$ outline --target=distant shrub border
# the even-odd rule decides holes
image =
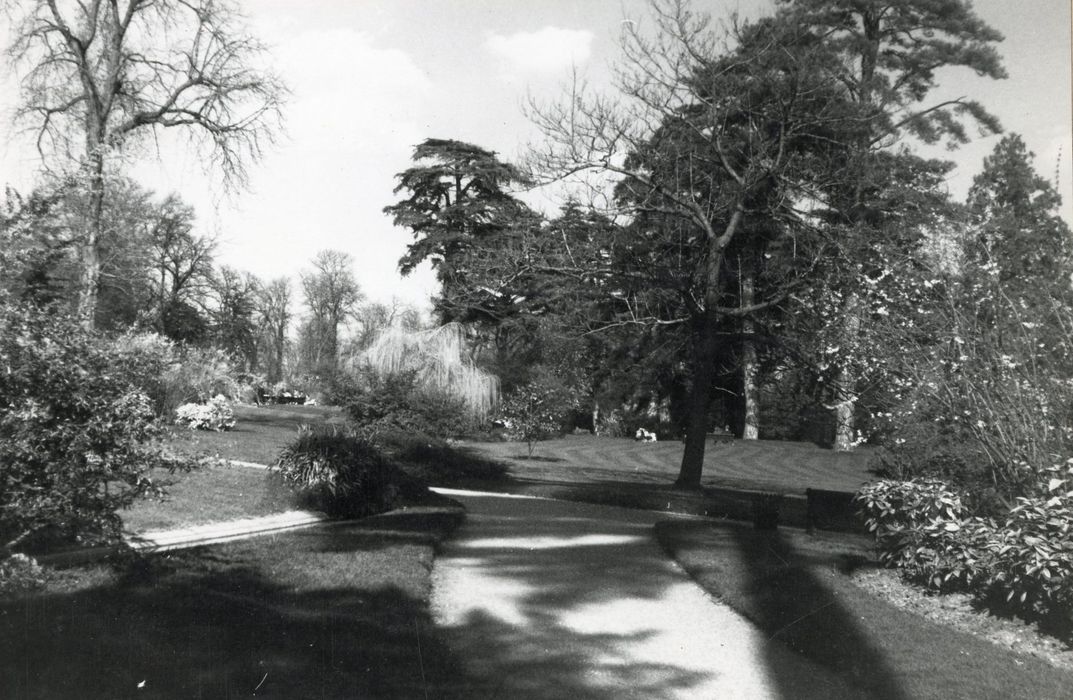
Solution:
[[[1039,486],[1032,495],[1017,498],[1017,504],[1000,519],[969,516],[960,498],[947,484],[937,480],[882,481],[866,486],[856,497],[869,530],[874,532],[882,563],[901,569],[907,577],[934,591],[964,590],[973,593],[982,604],[1058,624],[1067,634],[1073,630],[1073,459],[1045,469],[1035,476]]]

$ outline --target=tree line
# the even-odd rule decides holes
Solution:
[[[996,45],[1002,38],[963,0],[910,0],[894,3],[839,0],[782,0],[772,14],[719,32],[686,0],[652,0],[649,23],[625,22],[613,92],[596,93],[576,83],[561,100],[527,108],[541,135],[518,166],[479,146],[448,139],[428,139],[414,150],[414,165],[397,176],[400,199],[385,210],[415,237],[400,269],[431,260],[443,289],[435,308],[440,319],[472,323],[507,391],[545,369],[584,396],[598,420],[601,407],[633,407],[685,434],[679,486],[699,486],[707,433],[724,425],[745,438],[821,439],[844,451],[864,441],[883,445],[888,468],[907,474],[929,471],[971,480],[1007,497],[1017,490],[1016,465],[1068,452],[1069,380],[1070,231],[1059,216],[1056,186],[1039,176],[1021,137],[1003,136],[963,202],[953,201],[944,183],[954,164],[925,154],[924,145],[958,147],[975,134],[1000,134],[1000,121],[975,99],[933,99],[940,71],[1006,78]],[[552,217],[534,211],[518,198],[522,189],[566,182],[573,197]]]
[[[327,249],[316,254],[295,281],[286,276],[267,280],[216,261],[217,238],[199,230],[195,210],[175,194],[160,197],[124,177],[109,178],[100,224],[98,284],[93,326],[108,333],[135,329],[154,332],[183,346],[216,347],[232,358],[234,369],[253,382],[307,389],[329,384],[351,356],[370,344],[378,332],[396,322],[412,328],[422,323],[419,312],[405,305],[366,302],[347,253]],[[80,247],[86,202],[82,185],[77,179],[40,187],[24,196],[8,187],[0,211],[0,285],[11,298],[68,313],[77,313],[83,261]]]

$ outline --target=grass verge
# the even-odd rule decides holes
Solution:
[[[459,665],[438,637],[428,613],[429,575],[435,543],[460,522],[462,512],[440,500],[435,503],[369,518],[359,522],[326,526],[128,562],[122,567],[99,566],[51,574],[45,591],[0,600],[0,698],[236,697],[400,698],[451,697]]]
[[[171,475],[163,474],[156,477],[166,482],[171,482],[164,499],[143,499],[120,513],[126,529],[133,532],[168,529],[278,513],[295,508],[289,496],[271,483],[265,470],[223,464],[206,466],[188,473]]]
[[[870,697],[899,699],[918,698],[994,698],[1007,697],[1068,698],[1073,676],[1033,657],[1017,655],[981,639],[929,621],[902,610],[866,592],[850,580],[846,573],[857,567],[870,566],[866,541],[831,535],[811,535],[791,530],[759,531],[743,524],[675,522],[658,523],[656,532],[661,545],[713,596],[729,605],[785,645],[839,675]],[[785,697],[793,697],[793,688],[785,688]]]

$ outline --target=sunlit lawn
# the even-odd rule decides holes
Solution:
[[[177,429],[169,446],[174,451],[191,455],[220,457],[224,463],[202,467],[188,473],[169,474],[162,472],[153,476],[169,484],[165,500],[149,499],[140,501],[121,514],[127,529],[134,532],[171,528],[265,515],[294,508],[289,498],[271,483],[265,470],[227,464],[226,459],[270,465],[275,462],[281,448],[296,435],[299,426],[342,421],[339,409],[319,407],[273,406],[269,407],[237,406],[236,425],[231,431],[218,432]]]
[[[173,482],[167,489],[167,494],[163,500],[151,499],[142,500],[121,513],[126,528],[132,532],[165,529],[258,516],[284,511],[294,507],[281,490],[269,487],[268,473],[264,470],[238,466],[217,465],[204,467],[189,473],[169,475],[163,472],[156,478]]]
[[[746,525],[730,523],[691,523],[678,521],[657,524],[657,536],[664,547],[712,596],[738,610],[773,638],[836,673],[860,689],[864,697],[895,698],[1068,698],[1073,687],[1073,675],[1030,656],[1019,656],[979,638],[927,620],[900,609],[854,584],[845,573],[852,567],[869,565],[867,542],[856,543],[842,535],[810,536],[794,530],[758,531]]]
[[[277,460],[280,450],[296,436],[299,426],[327,423],[343,423],[343,417],[339,409],[331,407],[303,406],[240,406],[235,407],[236,424],[232,430],[219,432],[176,429],[172,443],[173,449],[190,454],[198,454],[271,465]]]
[[[628,439],[586,435],[567,436],[537,443],[532,459],[527,458],[527,446],[522,442],[504,442],[468,443],[467,447],[508,465],[511,475],[518,477],[582,482],[626,481],[667,485],[677,477],[684,447],[682,441],[640,442]],[[758,441],[734,440],[728,443],[709,444],[705,452],[703,484],[707,486],[775,491],[785,493],[803,493],[808,488],[853,492],[863,483],[877,478],[870,470],[870,451],[865,449],[850,453],[840,453],[808,443],[764,440]]]

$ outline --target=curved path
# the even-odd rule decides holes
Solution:
[[[467,519],[437,556],[433,572],[432,612],[457,657],[464,660],[467,668],[459,670],[458,696],[476,698],[736,698],[827,698],[852,697],[841,682],[764,637],[731,609],[712,600],[663,554],[652,535],[652,525],[667,514],[502,495],[449,492],[467,507]]]

